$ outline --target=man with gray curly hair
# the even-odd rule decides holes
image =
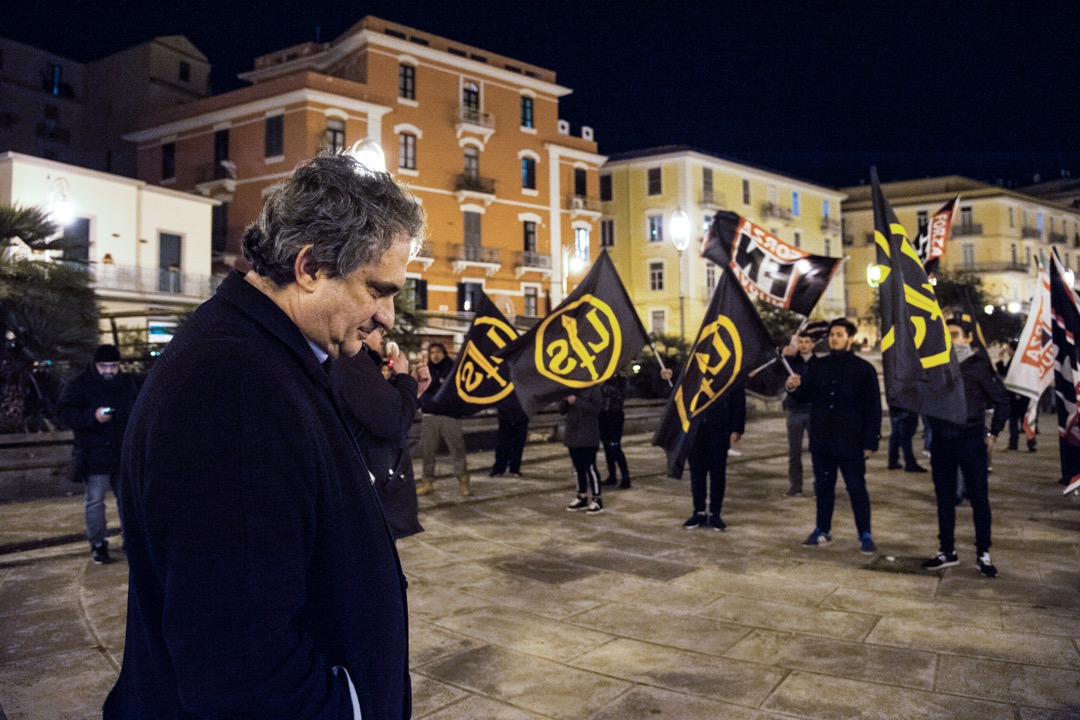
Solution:
[[[185,322],[153,368],[130,420],[121,463],[119,486],[130,575],[126,641],[121,675],[105,703],[104,717],[403,718],[411,716],[405,582],[391,535],[360,452],[335,402],[327,370],[332,359],[357,353],[368,333],[394,324],[393,297],[405,283],[405,266],[423,231],[423,215],[416,201],[386,173],[371,172],[349,155],[322,155],[305,163],[269,193],[259,219],[245,233],[242,247],[253,270],[228,276],[215,295]]]

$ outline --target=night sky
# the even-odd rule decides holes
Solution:
[[[158,35],[185,34],[213,64],[213,92],[240,87],[236,74],[252,68],[253,57],[318,37],[330,41],[368,13],[557,71],[559,83],[575,91],[560,102],[562,118],[594,127],[601,154],[609,154],[667,144],[684,144],[835,187],[866,181],[872,163],[885,181],[954,173],[1014,186],[1059,176],[1063,169],[1080,178],[1080,4],[1074,1],[960,2],[839,2],[681,2],[676,0],[483,2],[353,2],[296,0],[99,2],[40,0],[4,0],[0,34],[82,61],[94,59]]]

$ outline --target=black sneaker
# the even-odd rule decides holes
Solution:
[[[788,491],[784,494],[788,497],[800,496],[804,493],[801,487],[789,487]]]
[[[629,478],[625,478],[618,484],[618,489],[623,490],[631,488],[631,482]]]
[[[811,547],[821,547],[827,545],[831,542],[831,534],[823,532],[816,528],[803,543],[804,546]]]
[[[990,556],[988,552],[984,552],[977,557],[977,566],[981,574],[987,577],[993,578],[997,576],[997,569],[991,562]]]
[[[596,496],[588,505],[586,510],[586,514],[593,515],[601,513],[604,511],[602,499]]]
[[[706,516],[702,513],[695,513],[681,525],[686,529],[693,529],[707,524]]]
[[[959,564],[958,558],[955,552],[949,553],[939,552],[938,555],[923,562],[921,567],[927,570],[936,570],[948,567],[955,566]]]
[[[726,529],[726,524],[722,520],[719,514],[714,514],[709,516],[708,522],[708,526],[717,531],[722,531]]]
[[[566,509],[569,511],[575,511],[585,509],[589,506],[588,497],[579,495]]]
[[[607,486],[613,486],[617,484],[617,479],[613,476],[609,476],[602,481],[602,485]]]
[[[919,473],[925,473],[929,471],[926,468],[917,464],[913,464],[915,465],[908,466],[904,468],[904,472]]]
[[[92,547],[91,554],[93,562],[97,564],[108,564],[112,562],[111,558],[108,551],[108,545],[103,543]]]

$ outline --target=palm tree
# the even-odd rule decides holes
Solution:
[[[0,433],[47,429],[60,378],[68,368],[79,367],[88,361],[98,340],[96,303],[86,270],[35,258],[29,251],[46,249],[57,236],[58,228],[40,208],[0,205],[0,326]]]

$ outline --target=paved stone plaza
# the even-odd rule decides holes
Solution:
[[[680,528],[690,511],[689,483],[663,478],[663,457],[642,434],[627,439],[634,489],[606,493],[606,512],[594,518],[563,510],[573,494],[569,458],[559,444],[529,444],[523,478],[486,478],[491,453],[472,455],[475,496],[463,500],[449,476],[436,483],[436,495],[420,499],[425,533],[398,543],[409,585],[415,718],[958,718],[1043,720],[1080,717],[1080,498],[1060,496],[1055,438],[1042,435],[1038,454],[997,452],[991,482],[997,579],[982,578],[975,569],[970,508],[959,510],[956,537],[962,565],[934,575],[920,571],[917,563],[936,551],[936,521],[930,476],[886,470],[883,451],[871,460],[868,474],[878,555],[860,555],[846,495],[839,491],[831,546],[814,550],[799,546],[814,524],[813,497],[786,498],[786,457],[782,418],[753,422],[730,465],[724,532]],[[0,505],[0,644],[0,720],[99,718],[101,703],[116,676],[124,643],[126,563],[93,566],[82,541],[19,551],[38,538],[57,538],[81,532],[81,499],[73,498]]]

